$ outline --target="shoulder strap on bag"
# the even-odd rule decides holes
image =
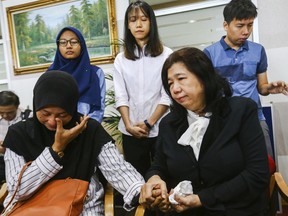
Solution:
[[[7,210],[9,206],[12,202],[18,190],[21,183],[21,180],[24,172],[27,168],[32,162],[33,161],[30,161],[26,163],[21,170],[21,172],[19,174],[18,181],[14,192],[10,200],[7,205],[3,211],[4,213],[6,210],[6,208]]]

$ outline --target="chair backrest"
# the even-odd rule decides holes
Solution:
[[[108,183],[107,182],[105,190],[104,207],[105,216],[114,216],[114,194],[113,190],[114,190],[112,186]],[[134,216],[144,216],[145,210],[143,206],[139,205],[136,210]]]
[[[137,208],[134,216],[144,216],[145,210],[145,208],[141,205],[140,204]]]
[[[107,182],[105,189],[104,207],[105,216],[114,216],[114,198],[113,187],[108,183]]]
[[[5,199],[8,194],[7,187],[7,183],[5,182],[1,185],[0,194],[0,205],[3,205],[3,203]]]
[[[277,216],[278,202],[277,196],[278,198],[278,193],[280,194],[281,198],[287,202],[288,202],[288,186],[284,179],[283,178],[280,172],[275,172],[272,176],[271,174],[270,183],[270,204],[270,208],[271,216]]]

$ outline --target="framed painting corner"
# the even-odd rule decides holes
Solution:
[[[72,26],[80,30],[84,37],[86,42],[91,63],[94,64],[104,64],[113,62],[119,49],[117,45],[113,42],[117,40],[117,28],[115,8],[115,0],[41,0],[9,7],[7,9],[7,17],[12,54],[14,71],[14,75],[20,75],[30,73],[42,72],[46,70],[53,61],[57,47],[55,39],[59,31],[66,26]]]

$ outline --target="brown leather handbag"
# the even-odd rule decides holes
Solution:
[[[24,170],[32,163],[28,161],[22,169],[19,177],[17,186],[15,191],[8,204],[1,215],[2,216],[56,216],[79,216],[83,210],[83,206],[88,188],[89,182],[77,179],[70,178],[59,180],[54,180],[47,183],[40,187],[40,188],[36,193],[26,200],[14,202],[13,204],[13,200],[21,182],[21,180]]]

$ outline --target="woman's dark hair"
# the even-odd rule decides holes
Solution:
[[[157,23],[156,19],[155,14],[151,6],[144,1],[140,0],[133,2],[128,6],[125,15],[124,38],[124,51],[125,57],[131,60],[135,60],[140,58],[142,53],[142,49],[141,48],[137,43],[134,37],[129,29],[129,14],[134,11],[138,13],[140,9],[146,17],[149,18],[150,22],[150,28],[149,37],[144,54],[145,56],[150,55],[153,57],[155,57],[159,55],[163,52],[163,46],[161,42],[159,37]],[[135,52],[135,45],[137,46],[138,50],[138,56]]]
[[[225,7],[223,11],[224,20],[229,24],[234,18],[237,20],[241,20],[245,19],[256,18],[257,16],[257,9],[256,7],[251,0],[231,0]]]
[[[18,107],[20,103],[19,98],[14,92],[10,91],[4,91],[0,92],[0,106],[10,106],[12,105]]]
[[[232,96],[232,91],[228,82],[218,74],[215,70],[211,61],[204,52],[196,48],[183,48],[179,50],[172,53],[166,60],[163,66],[162,71],[162,82],[165,90],[171,99],[172,101],[172,105],[171,109],[178,115],[179,120],[187,117],[187,113],[186,109],[175,101],[172,97],[168,83],[168,70],[176,63],[183,63],[187,69],[197,77],[200,81],[204,87],[204,94],[206,106],[203,111],[206,112],[213,112],[216,108],[215,104],[223,98]]]

